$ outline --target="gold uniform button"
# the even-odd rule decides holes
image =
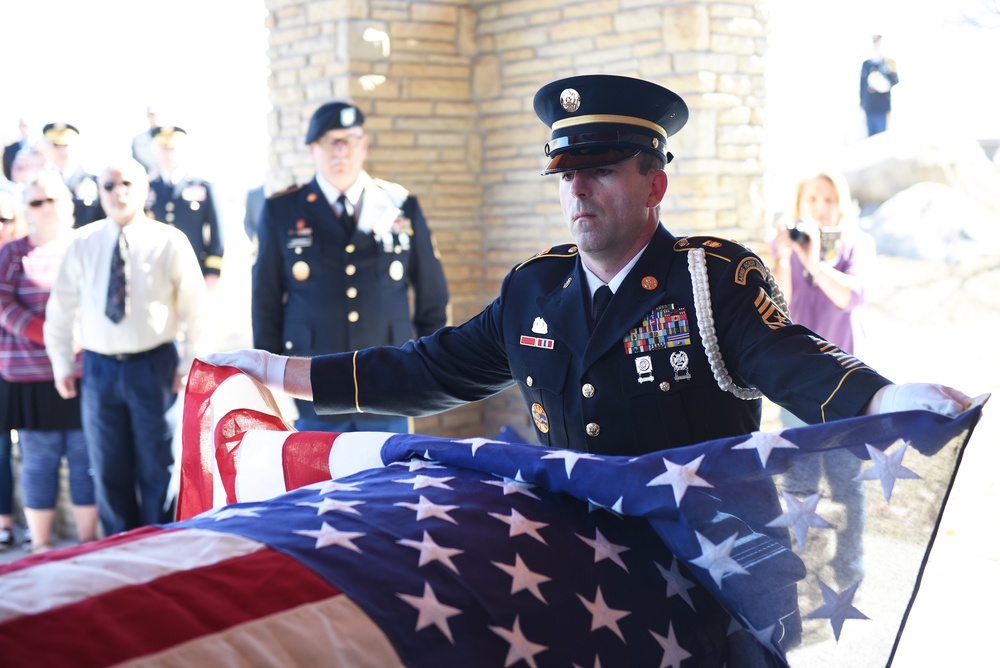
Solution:
[[[595,393],[595,389],[593,385],[589,383],[587,383],[582,386],[582,395],[586,398],[592,398]]]
[[[345,252],[350,254],[355,252],[356,248],[354,244],[348,244],[345,248]]]
[[[284,345],[285,349],[287,350],[291,350],[293,346],[293,343],[290,341],[286,341]]]
[[[670,389],[670,383],[666,381],[664,381],[660,383],[659,388],[662,392],[668,392]]]
[[[346,275],[351,276],[353,276],[356,272],[356,266],[352,264],[349,264],[345,266],[345,271]]]
[[[355,311],[350,311],[347,317],[349,322],[354,323],[358,321],[359,319],[359,313]]]
[[[601,430],[600,426],[596,423],[591,422],[586,425],[586,432],[588,436],[593,437],[598,436]]]
[[[525,382],[528,387],[532,387],[534,383],[533,377],[529,376],[527,376]]]
[[[346,294],[349,299],[353,299],[357,297],[358,292],[356,288],[354,287],[349,287],[346,292]]]
[[[164,222],[169,223],[173,223],[175,217],[173,213],[166,213]]]
[[[167,202],[165,205],[165,211],[169,212],[174,210],[175,206],[174,202]]]

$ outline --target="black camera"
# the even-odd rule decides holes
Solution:
[[[797,221],[794,225],[790,227],[788,231],[789,237],[793,242],[804,244],[809,242],[810,237],[804,229],[804,225],[801,221]]]

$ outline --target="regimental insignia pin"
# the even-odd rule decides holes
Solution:
[[[297,261],[292,266],[291,271],[294,278],[299,281],[304,281],[309,278],[311,272],[310,267],[305,261]]]
[[[642,279],[641,284],[643,289],[649,291],[655,290],[658,286],[658,281],[655,277],[651,276],[647,276]]]
[[[563,109],[570,113],[575,112],[581,107],[581,96],[575,89],[567,88],[562,91],[560,95],[560,103]]]
[[[548,334],[548,328],[547,324],[543,318],[539,316],[534,319],[532,327],[532,332],[538,334]]]
[[[531,407],[531,413],[533,421],[537,429],[542,433],[548,433],[549,427],[548,417],[543,407],[538,403],[533,403]]]
[[[641,383],[654,381],[652,373],[653,366],[651,356],[642,356],[635,359],[635,365],[638,376],[638,382]]]
[[[531,347],[536,347],[550,350],[554,348],[554,340],[544,338],[522,335],[520,338],[520,345]]]
[[[686,380],[692,379],[689,372],[689,359],[687,353],[683,351],[678,351],[671,354],[670,359],[670,363],[675,373],[675,381]]]
[[[314,203],[318,198],[317,194],[313,192],[311,192],[307,195],[306,199],[308,203]]]
[[[564,289],[569,287],[573,281],[573,277],[571,276],[564,281],[563,287]]]
[[[341,110],[340,115],[341,126],[345,128],[353,126],[356,120],[356,109],[352,107],[346,107]]]

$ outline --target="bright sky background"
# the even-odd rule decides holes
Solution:
[[[128,151],[132,137],[144,129],[147,104],[160,108],[160,122],[182,126],[191,134],[193,168],[215,182],[230,212],[227,228],[241,225],[243,194],[263,179],[267,156],[267,35],[263,0],[0,0],[0,24],[5,28],[0,48],[5,94],[0,110],[0,140],[13,140],[21,113],[44,123],[61,119],[80,127],[88,167],[97,172],[108,158]],[[901,82],[895,91],[891,128],[923,134],[950,133],[974,139],[1000,137],[1000,96],[994,69],[1000,61],[1000,17],[993,21],[994,29],[975,29],[958,21],[962,13],[991,0],[952,0],[943,3],[905,0],[770,0],[770,46],[768,56],[767,162],[778,173],[805,157],[823,156],[863,137],[863,118],[857,100],[860,64],[870,54],[870,34],[877,30],[885,35],[883,52],[897,60]]]

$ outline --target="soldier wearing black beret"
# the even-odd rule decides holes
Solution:
[[[185,154],[188,135],[184,129],[176,126],[159,126],[151,130],[155,166],[151,174],[149,194],[146,204],[147,215],[159,221],[178,228],[185,233],[195,251],[208,287],[213,289],[221,274],[224,244],[213,184],[187,170]]]
[[[654,83],[625,77],[598,75],[571,77],[542,86],[534,98],[535,113],[551,128],[544,173],[559,176],[562,209],[574,243],[546,249],[512,268],[504,280],[498,297],[473,319],[397,348],[382,347],[304,359],[271,356],[258,351],[237,351],[208,357],[208,362],[232,364],[295,396],[312,398],[319,412],[393,413],[422,416],[488,397],[515,384],[521,391],[539,444],[594,453],[632,455],[752,432],[760,427],[762,394],[813,424],[868,413],[923,408],[956,416],[971,400],[959,391],[933,384],[894,385],[862,362],[788,319],[783,300],[773,287],[768,269],[754,253],[738,243],[710,236],[678,237],[658,222],[659,206],[667,187],[668,139],[687,122],[688,108],[678,95]]]
[[[346,101],[334,101],[318,107],[311,119],[304,139],[317,170],[310,183],[272,196],[264,204],[258,229],[258,255],[253,271],[252,315],[254,347],[280,354],[308,356],[342,352],[372,346],[400,346],[417,337],[429,335],[447,323],[448,290],[440,260],[418,200],[401,185],[372,178],[364,169],[368,146],[362,110]],[[409,429],[407,417],[354,412],[352,406],[331,414],[317,415],[309,401],[299,401],[298,430],[346,432],[355,430],[405,432]],[[412,317],[409,292],[414,299]]]

